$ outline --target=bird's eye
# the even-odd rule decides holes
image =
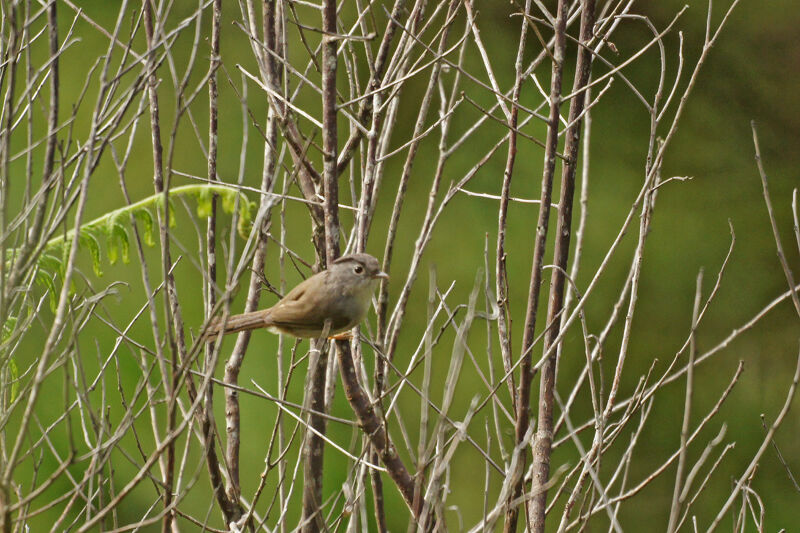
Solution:
[[[363,273],[364,270],[362,266],[360,265],[358,265],[354,267],[354,271],[356,274],[360,274]]]

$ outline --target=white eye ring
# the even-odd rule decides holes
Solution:
[[[358,265],[354,267],[354,271],[356,274],[360,274],[363,273],[364,270],[362,266],[360,265]]]

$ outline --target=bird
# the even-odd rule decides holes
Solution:
[[[275,333],[281,333],[300,338],[318,338],[324,336],[334,338],[358,325],[366,316],[374,290],[380,279],[388,279],[389,275],[382,271],[377,258],[365,253],[357,253],[340,257],[332,262],[328,268],[310,277],[297,285],[273,306],[267,309],[229,316],[224,322],[218,317],[209,322],[203,337],[206,342],[212,342],[218,335],[263,328]]]

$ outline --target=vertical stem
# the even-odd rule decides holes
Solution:
[[[534,371],[532,360],[532,347],[535,336],[536,316],[542,279],[542,271],[549,220],[558,138],[564,53],[566,45],[566,0],[559,0],[555,28],[555,36],[551,74],[551,88],[549,98],[550,108],[542,178],[539,215],[536,230],[536,235],[522,347],[522,361],[520,367],[520,382],[517,392],[515,435],[516,445],[521,444],[528,430],[530,414],[530,394]],[[508,508],[504,530],[507,533],[515,531],[518,514],[518,506]],[[516,499],[521,495],[523,478],[521,477],[511,494],[511,499]],[[524,469],[526,454],[522,454],[519,466]]]
[[[70,287],[75,269],[75,264],[79,243],[80,230],[87,201],[89,182],[96,162],[102,154],[102,149],[97,150],[96,135],[101,118],[100,103],[107,95],[108,87],[107,79],[108,67],[108,59],[106,59],[100,77],[98,96],[92,118],[84,155],[78,160],[76,169],[83,165],[81,180],[73,223],[74,228],[68,250],[68,256],[63,272],[63,280],[56,309],[32,379],[22,415],[16,426],[16,437],[4,464],[0,461],[0,499],[7,501],[9,488],[23,444],[29,440],[28,428],[50,365],[50,360],[67,324],[68,304],[71,300],[70,295]],[[0,515],[4,515],[0,522],[5,521],[4,527],[10,527],[10,514],[4,509],[0,509]],[[7,69],[15,67],[13,52],[0,76],[4,75]],[[4,176],[0,176],[0,194],[5,194],[5,183],[2,183]],[[5,271],[0,268],[0,282],[4,281]],[[0,304],[0,316],[5,314],[4,304]],[[0,146],[8,141],[8,137],[0,138]],[[7,129],[5,135],[10,135],[11,130]],[[4,288],[0,284],[0,296]]]
[[[530,13],[531,1],[526,0],[524,16],[522,18],[519,43],[515,64],[515,81],[512,91],[510,116],[508,121],[509,131],[509,140],[506,163],[504,171],[500,202],[498,214],[498,228],[496,248],[496,293],[498,309],[498,334],[504,371],[508,376],[507,381],[511,401],[515,402],[513,375],[511,371],[511,339],[510,326],[508,322],[508,305],[506,259],[505,246],[506,223],[511,182],[517,149],[517,130],[519,109],[518,105],[523,77],[522,66],[528,22],[526,16]]]
[[[201,423],[204,437],[206,458],[210,473],[210,479],[213,485],[212,491],[216,496],[227,522],[238,520],[243,512],[238,502],[238,492],[232,490],[224,491],[224,481],[221,476],[215,441],[216,431],[213,409],[213,388],[210,383],[205,392],[204,405]],[[209,181],[217,181],[218,127],[218,99],[217,72],[220,62],[220,32],[221,0],[214,0],[212,8],[211,50],[208,81],[209,95],[209,146],[207,164]],[[215,287],[217,279],[216,234],[217,196],[213,195],[211,201],[211,212],[207,222],[207,281],[206,316],[210,315],[216,303]],[[206,349],[205,367],[209,372],[219,358],[215,352],[215,343],[207,343]],[[238,487],[238,469],[229,463],[229,486]]]
[[[214,0],[213,7],[211,43],[210,72],[208,81],[209,99],[209,145],[207,162],[208,176],[208,181],[217,181],[218,122],[218,102],[217,71],[220,61],[220,44],[219,27],[221,11],[221,0]],[[214,289],[217,278],[216,247],[216,229],[217,195],[213,194],[211,201],[211,213],[207,222],[207,282],[206,315],[210,314],[216,302],[216,296]]]
[[[167,314],[169,315],[171,294],[174,289],[167,281],[172,278],[170,271],[171,262],[169,248],[169,208],[168,187],[165,187],[163,172],[163,152],[161,138],[158,95],[157,91],[158,81],[156,74],[156,60],[154,50],[154,25],[152,0],[143,0],[143,15],[148,52],[147,57],[147,89],[151,130],[151,139],[153,154],[153,176],[155,193],[163,194],[163,212],[158,212],[159,230],[162,252],[162,271],[167,287],[163,292]],[[168,325],[166,328],[168,341],[173,352],[171,368],[172,379],[167,381],[168,385],[165,395],[169,398],[165,434],[169,434],[174,430],[176,418],[176,388],[178,358],[176,353],[175,330]],[[167,443],[166,454],[166,469],[163,496],[165,509],[170,509],[172,505],[174,472],[175,468],[175,450],[174,441]],[[163,515],[162,531],[166,533],[171,529],[173,514],[170,510]]]
[[[16,60],[19,47],[19,5],[13,2],[7,12],[10,31],[5,55],[3,59],[6,64],[2,70],[2,74],[8,73],[6,96],[4,104],[4,111],[7,115],[0,140],[0,238],[0,284],[0,323],[4,323],[7,315],[6,304],[6,293],[11,291],[14,287],[6,287],[7,278],[6,267],[6,246],[7,242],[5,238],[10,188],[10,172],[9,165],[10,161],[11,139],[12,128],[15,118],[13,113],[17,66]]]
[[[546,330],[543,349],[546,353],[549,349],[552,354],[544,361],[541,371],[539,397],[538,424],[533,452],[533,470],[532,499],[529,510],[529,520],[532,530],[536,533],[544,531],[548,481],[553,433],[553,415],[556,360],[558,351],[550,348],[559,336],[561,323],[560,316],[563,308],[566,270],[572,233],[571,226],[575,179],[580,142],[581,122],[579,118],[583,112],[585,101],[584,94],[580,93],[571,100],[568,122],[571,127],[567,130],[564,150],[565,158],[563,165],[554,256],[555,267],[552,272]],[[591,53],[588,47],[594,23],[595,0],[582,0],[580,37],[573,88],[573,92],[580,90],[588,83],[591,67]]]
[[[28,270],[27,266],[42,234],[42,226],[51,190],[50,184],[54,178],[54,165],[56,149],[59,111],[59,90],[60,86],[59,69],[59,44],[57,20],[57,2],[52,2],[48,9],[48,25],[50,64],[50,92],[48,110],[48,130],[41,184],[32,221],[27,231],[23,245],[12,265],[12,269],[6,280],[4,276],[0,275],[0,299],[8,295],[10,291],[19,284],[20,280]],[[0,312],[0,322],[5,321],[5,314]],[[0,265],[0,269],[4,269],[6,265]],[[2,283],[6,283],[5,292]]]
[[[702,267],[696,279],[696,288],[690,336],[689,359],[687,366],[687,376],[682,427],[681,426],[679,455],[669,519],[667,533],[672,533],[677,531],[679,515],[684,503],[682,485],[684,481],[683,476],[686,465],[690,419],[692,406],[694,379],[694,369],[696,357],[696,331],[698,324],[702,292],[703,270]]]
[[[381,340],[387,359],[392,362],[402,321],[411,291],[411,284],[415,278],[420,262],[420,258],[427,242],[424,236],[430,229],[436,212],[435,203],[447,158],[441,143],[439,156],[431,185],[425,214],[408,275],[409,282],[404,285],[391,318],[387,323],[388,301],[388,280],[381,280],[379,288],[377,337]],[[422,140],[429,108],[441,75],[443,62],[439,61],[433,64],[427,87],[421,102],[414,129],[398,187],[387,233],[382,270],[391,274],[391,263],[398,229],[399,219],[403,206],[412,169]],[[451,0],[438,44],[437,56],[442,57],[445,53],[448,37],[460,2]],[[447,121],[442,122],[443,133],[442,140],[446,139]]]
[[[234,387],[225,387],[226,439],[225,459],[230,472],[226,494],[233,508],[235,516],[241,516],[243,509],[240,502],[239,464],[241,435],[239,396],[237,387],[239,374],[251,336],[252,331],[243,331],[237,335],[234,347],[225,365],[224,380],[226,384]],[[277,149],[277,118],[279,114],[274,107],[275,101],[271,100],[266,122],[262,176],[260,190],[266,193],[273,192],[275,180],[275,171],[278,157]],[[267,229],[271,217],[267,212],[262,220],[261,229],[257,234],[257,241],[251,267],[252,273],[250,278],[244,312],[254,312],[259,306],[261,290],[261,281],[260,274],[264,269],[267,244]],[[275,51],[278,32],[276,5],[275,0],[269,0],[263,3],[263,40],[265,48],[271,52]],[[273,88],[278,88],[278,71],[276,67],[276,59],[272,53],[264,53],[266,83]],[[268,210],[275,201],[269,194],[262,194],[259,211]]]
[[[340,255],[339,246],[338,188],[337,157],[338,150],[337,141],[336,77],[337,71],[337,41],[333,36],[336,32],[336,0],[325,0],[323,7],[323,31],[329,34],[323,37],[322,54],[322,72],[323,154],[324,163],[323,170],[325,236],[326,265],[331,263]]]
[[[9,276],[6,271],[6,231],[8,198],[10,185],[9,162],[11,127],[13,123],[13,110],[14,80],[16,69],[15,59],[17,51],[18,32],[17,27],[18,7],[12,4],[7,14],[10,29],[9,42],[6,57],[2,58],[8,63],[2,70],[3,76],[8,68],[9,76],[6,102],[4,102],[4,110],[8,115],[7,122],[0,140],[0,184],[0,325],[5,324],[9,312],[6,305],[6,293],[10,293],[13,288],[12,282],[13,272]],[[10,533],[12,529],[12,518],[10,510],[10,472],[14,471],[13,458],[15,454],[13,449],[11,461],[4,465],[0,462],[0,467],[4,470],[3,481],[0,485],[0,527],[4,533]],[[32,393],[36,392],[36,386]],[[18,437],[17,443],[21,442]]]
[[[322,11],[323,40],[322,55],[323,172],[325,249],[324,262],[329,266],[339,255],[339,239],[337,155],[338,151],[336,98],[337,42],[334,37],[336,33],[336,0],[325,0]],[[317,360],[312,369],[309,407],[312,411],[309,417],[309,427],[316,431],[307,433],[305,450],[303,508],[304,531],[317,531],[324,528],[321,506],[322,500],[324,441],[321,437],[326,431],[326,419],[318,414],[326,412],[325,399],[326,380],[328,361],[328,348],[320,341],[314,345],[319,347]],[[349,352],[349,345],[341,341],[337,344],[346,345]]]
[[[415,518],[419,515],[419,510],[415,505],[414,488],[415,484],[389,438],[385,425],[376,414],[370,400],[358,381],[357,373],[348,344],[342,341],[337,341],[339,367],[345,394],[358,419],[359,425],[377,451],[381,460],[386,467],[389,475],[397,486]]]

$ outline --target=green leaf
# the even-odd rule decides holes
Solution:
[[[58,257],[48,254],[42,253],[38,259],[38,264],[40,269],[44,269],[52,274],[55,274],[60,272],[62,268],[62,261]]]
[[[149,246],[154,246],[155,243],[153,233],[154,221],[152,216],[148,209],[141,209],[134,213],[136,220],[140,222],[143,227],[143,236],[145,244]]]
[[[242,238],[247,238],[252,228],[253,222],[253,209],[256,203],[248,201],[243,195],[239,204],[239,218],[237,226],[237,231]]]
[[[36,274],[36,282],[47,290],[49,295],[49,302],[51,311],[56,312],[58,294],[53,275],[46,271],[40,268]]]
[[[8,362],[8,366],[9,370],[11,383],[10,392],[10,399],[9,403],[13,403],[17,397],[19,389],[19,373],[18,368],[13,358],[9,358]]]
[[[176,215],[173,203],[171,199],[168,202],[169,223],[169,227],[172,228],[176,227],[177,223]]]
[[[118,259],[119,253],[119,248],[117,244],[116,244],[110,235],[107,239],[106,246],[108,258],[111,265],[114,265]]]
[[[241,197],[242,201],[247,201],[246,197],[236,192],[236,191],[227,190],[221,194],[222,204],[223,209],[225,213],[232,214],[236,206],[236,201],[237,197]]]
[[[169,228],[176,226],[175,217],[175,212],[172,200],[171,198],[168,198],[167,205],[169,221]],[[152,198],[154,198],[153,202],[156,207],[157,212],[159,213],[163,212],[164,198],[162,194],[158,194]]]
[[[114,238],[117,239],[121,250],[122,259],[123,263],[127,264],[130,262],[129,247],[129,241],[127,232],[122,224],[116,224],[113,229],[114,234]]]
[[[0,338],[0,342],[5,343],[11,336],[16,326],[17,322],[17,317],[9,316],[6,320],[3,326],[2,331],[2,337]]]
[[[82,231],[79,237],[80,244],[86,247],[89,251],[92,258],[92,265],[95,275],[99,277],[103,275],[101,267],[100,257],[100,245],[96,237],[90,231]]]
[[[109,260],[111,264],[115,264],[121,252],[121,256],[123,263],[127,264],[130,260],[129,255],[129,242],[128,235],[125,228],[122,223],[115,219],[112,223],[109,224],[107,240],[107,247]]]
[[[203,218],[207,218],[211,215],[213,208],[213,193],[208,187],[200,190],[197,196],[197,216]]]
[[[72,244],[70,240],[70,242],[65,242],[62,248],[61,260],[59,263],[58,275],[59,275],[62,281],[66,278],[66,266],[68,262],[69,257]]]

